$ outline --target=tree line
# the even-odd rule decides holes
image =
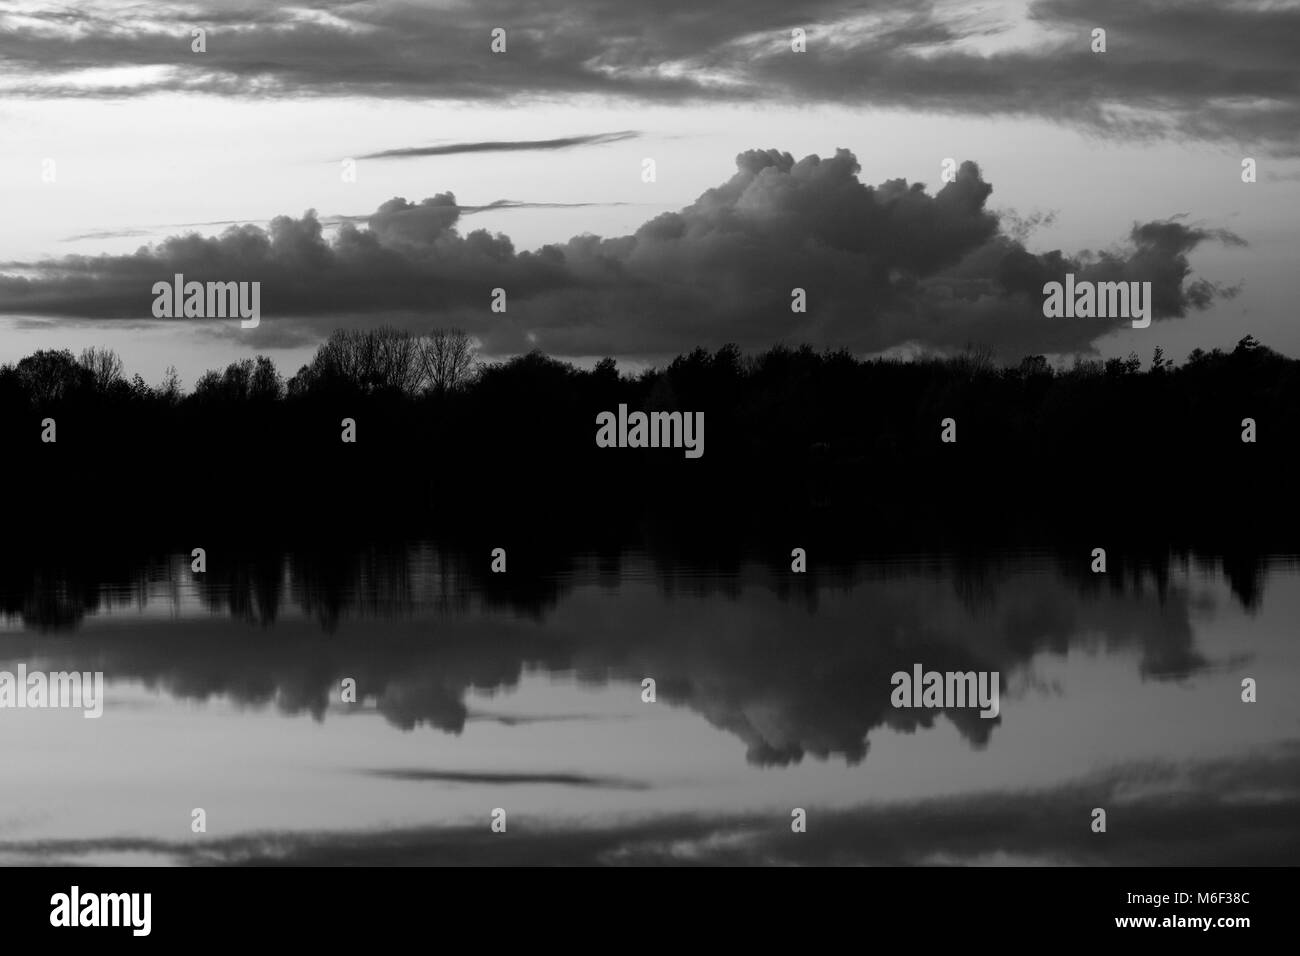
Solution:
[[[260,355],[231,363],[223,370],[208,370],[196,382],[190,397],[199,402],[271,401],[321,392],[392,393],[413,396],[425,393],[441,394],[470,384],[477,362],[472,340],[462,329],[438,329],[423,337],[389,327],[364,330],[337,329],[319,348],[313,359],[286,382],[270,357]],[[77,355],[69,350],[39,350],[15,363],[0,365],[0,395],[7,404],[24,398],[34,407],[81,399],[180,402],[187,397],[175,366],[168,366],[159,385],[150,388],[139,374],[126,378],[120,356],[113,350],[90,346]]]
[[[219,402],[274,401],[320,395],[385,395],[412,398],[468,390],[505,376],[531,377],[530,370],[547,365],[564,378],[608,382],[619,378],[616,359],[606,357],[587,370],[534,352],[501,362],[481,362],[472,338],[462,329],[438,329],[422,336],[391,327],[335,330],[311,359],[286,381],[269,356],[257,355],[202,374],[188,395],[174,366],[168,367],[160,384],[150,387],[139,374],[126,378],[122,358],[113,350],[90,346],[77,355],[66,349],[39,350],[17,362],[0,365],[0,401],[9,406],[25,402],[33,408],[79,399]],[[1095,381],[1113,382],[1141,375],[1231,378],[1245,368],[1266,370],[1274,377],[1293,377],[1300,363],[1277,353],[1247,335],[1231,351],[1194,349],[1181,367],[1168,359],[1157,345],[1145,370],[1137,353],[1103,360],[1076,356],[1071,363],[1050,364],[1045,355],[1031,355],[1014,364],[998,366],[990,349],[969,348],[958,355],[857,359],[846,350],[815,351],[809,346],[777,345],[760,354],[745,357],[734,344],[711,352],[701,347],[632,377],[642,389],[681,378],[712,379],[721,387],[747,380],[766,386],[825,372],[843,374],[846,369],[883,377],[941,378],[990,384],[997,380],[1067,385]]]
[[[1289,479],[1300,432],[1300,364],[1246,336],[1232,350],[1196,350],[1180,365],[1155,348],[1151,360],[1080,358],[1054,364],[1039,354],[1002,366],[986,351],[904,360],[779,345],[749,356],[734,346],[693,351],[629,375],[610,357],[585,368],[536,352],[498,361],[483,360],[468,333],[450,328],[425,335],[380,328],[336,332],[286,381],[269,357],[259,355],[205,373],[186,391],[173,369],[155,386],[125,375],[120,357],[105,349],[39,351],[0,369],[0,446],[8,463],[0,478],[12,501],[26,496],[46,518],[84,499],[126,527],[191,514],[219,523],[258,511],[278,522],[356,521],[361,527],[448,519],[517,528],[522,517],[579,523],[653,510],[678,523],[688,519],[804,523],[814,514],[843,529],[858,519],[875,534],[932,526],[942,531],[979,521],[1061,535],[1065,521],[1084,527],[1112,520],[1127,533],[1281,534],[1293,520]],[[596,448],[596,415],[625,403],[630,409],[704,412],[708,437],[705,457],[690,461],[674,450]],[[57,419],[58,444],[42,444],[39,421]],[[355,444],[340,438],[343,419],[355,421]],[[953,443],[940,440],[946,419],[954,421]]]

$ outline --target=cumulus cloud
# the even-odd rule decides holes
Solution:
[[[490,353],[503,354],[538,347],[554,354],[652,356],[732,342],[753,350],[797,341],[870,353],[909,343],[942,350],[980,343],[1008,353],[1082,351],[1123,320],[1047,319],[1042,316],[1042,285],[1072,272],[1082,279],[1150,281],[1155,320],[1173,320],[1235,292],[1192,277],[1188,255],[1204,242],[1243,243],[1233,232],[1193,225],[1179,218],[1136,224],[1124,242],[1101,253],[1030,252],[1022,242],[1023,222],[1012,219],[1007,231],[986,204],[993,188],[969,161],[936,193],[901,179],[866,186],[853,153],[842,149],[826,158],[755,149],[738,155],[736,174],[685,208],[654,217],[630,235],[606,238],[586,235],[521,253],[506,235],[458,228],[464,210],[448,192],[414,203],[398,197],[385,202],[360,225],[344,219],[329,239],[317,214],[277,217],[266,227],[235,225],[217,237],[181,234],[127,255],[76,256],[6,265],[0,277],[0,313],[141,319],[150,316],[153,284],[181,272],[188,281],[259,281],[267,345],[278,335],[299,342],[342,325],[380,319],[418,329],[454,322],[472,330]],[[488,309],[495,288],[508,292],[505,314]],[[792,312],[791,293],[806,290],[807,313]]]

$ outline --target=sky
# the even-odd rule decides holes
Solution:
[[[263,352],[290,375],[333,328],[390,324],[420,332],[453,325],[469,330],[489,357],[537,349],[582,362],[613,354],[626,368],[733,341],[747,351],[803,342],[867,354],[992,348],[1000,357],[1150,354],[1157,345],[1179,360],[1193,348],[1230,347],[1247,333],[1289,355],[1300,355],[1289,286],[1300,257],[1300,4],[1089,0],[979,4],[664,0],[652,7],[600,0],[389,3],[89,3],[10,2],[0,18],[0,284],[0,363],[43,348],[110,346],[151,383],[173,364],[188,387],[205,369]],[[1157,320],[1144,330],[1116,321],[1043,318],[1041,281],[1066,273],[1153,283]],[[254,330],[227,319],[153,319],[151,286],[179,272],[198,280],[262,282],[262,323]],[[790,311],[793,287],[807,290],[807,313]],[[507,290],[507,312],[491,312],[492,289]],[[506,51],[491,52],[493,28],[506,30]],[[1256,181],[1242,182],[1242,159],[1255,159]],[[1092,51],[1094,28],[1106,29],[1106,52]],[[806,30],[806,50],[792,50],[793,29]]]

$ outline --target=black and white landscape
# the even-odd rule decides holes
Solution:
[[[412,864],[1291,866],[1300,850],[1300,562],[1293,451],[1300,442],[1300,329],[1294,318],[1300,223],[1300,5],[1054,0],[982,3],[725,0],[461,0],[270,3],[16,0],[0,9],[0,485],[7,506],[0,561],[0,862],[7,865]],[[100,715],[58,696],[56,674],[103,675]]]

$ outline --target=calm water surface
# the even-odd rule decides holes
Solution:
[[[338,555],[267,555],[230,565],[210,554],[208,575],[191,574],[188,557],[146,563],[108,581],[43,573],[5,582],[0,669],[103,671],[108,684],[103,718],[86,721],[78,710],[0,710],[0,863],[218,863],[260,861],[331,863],[867,863],[1217,864],[1294,863],[1300,843],[1300,661],[1294,636],[1300,613],[1300,567],[1287,557],[1264,561],[1246,586],[1211,560],[1096,575],[1045,553],[1018,552],[965,560],[943,555],[896,555],[801,576],[756,560],[721,570],[671,568],[641,552],[575,556],[562,569],[496,576],[468,572],[465,560],[427,544]],[[919,663],[929,669],[1000,671],[1001,716],[892,708],[890,675]],[[794,807],[808,810],[808,833],[789,832]],[[1090,832],[1092,808],[1107,809],[1107,834]],[[1258,680],[1258,704],[1239,699],[1245,676]],[[507,833],[489,831],[494,808],[507,810]],[[358,703],[341,702],[343,679],[357,680]],[[190,832],[194,807],[206,810],[207,833]],[[656,680],[657,702],[642,702],[642,679]]]

